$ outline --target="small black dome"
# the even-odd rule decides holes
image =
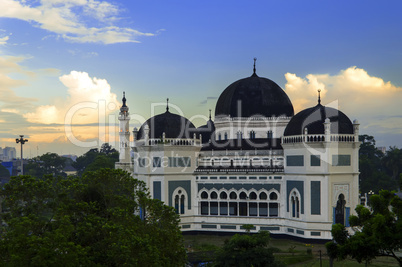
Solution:
[[[167,110],[166,112],[152,117],[145,122],[141,127],[138,132],[137,140],[143,139],[145,135],[144,130],[145,125],[148,125],[149,129],[149,138],[162,138],[164,132],[166,138],[193,138],[193,134],[197,131],[196,130],[195,126],[186,118],[176,114],[171,113]]]
[[[197,132],[201,135],[202,139],[202,143],[208,143],[210,139],[214,138],[213,137],[213,133],[215,132],[215,127],[214,123],[211,119],[209,120],[208,120],[206,125],[201,126],[197,128]]]
[[[249,117],[255,115],[261,115],[267,117],[284,115],[289,117],[294,115],[293,106],[289,98],[282,88],[281,88],[274,82],[266,78],[261,78],[254,73],[251,77],[238,80],[227,87],[220,96],[216,104],[215,115],[229,115],[232,117]]]
[[[336,109],[328,107],[323,106],[319,104],[314,107],[309,108],[302,111],[298,113],[291,119],[286,128],[284,132],[284,136],[300,135],[304,133],[304,129],[307,128],[308,134],[325,134],[324,125],[325,119],[327,118],[331,121],[331,126],[330,130],[332,134],[353,134],[353,125],[349,118],[342,112]]]

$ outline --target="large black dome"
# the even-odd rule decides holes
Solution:
[[[149,129],[149,138],[162,138],[164,132],[166,138],[193,138],[193,134],[197,131],[196,130],[195,126],[186,118],[176,114],[171,113],[167,110],[166,112],[152,117],[145,122],[141,127],[138,132],[137,140],[143,139],[145,135],[144,130],[145,125],[148,125]]]
[[[215,110],[215,116],[224,115],[228,115],[232,117],[249,117],[255,115],[261,115],[266,117],[279,116],[283,115],[289,117],[294,115],[293,106],[289,98],[282,88],[281,88],[274,82],[266,78],[261,78],[254,73],[251,77],[238,80],[227,87],[220,96],[217,102]]]
[[[302,111],[298,113],[291,119],[286,128],[284,132],[284,136],[288,136],[299,135],[303,134],[305,128],[307,128],[308,134],[325,134],[324,125],[325,119],[327,118],[331,121],[331,126],[330,130],[332,134],[353,134],[353,125],[349,118],[342,112],[336,109],[328,107],[323,106],[319,104],[314,107],[309,108]]]

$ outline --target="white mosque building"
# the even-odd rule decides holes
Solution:
[[[268,230],[273,234],[293,236],[298,238],[327,240],[332,239],[331,228],[335,222],[348,226],[348,219],[359,202],[359,172],[358,168],[359,126],[357,120],[353,122],[339,110],[321,105],[319,93],[317,105],[295,114],[290,100],[282,88],[271,80],[257,76],[255,66],[252,76],[233,82],[222,92],[216,104],[214,121],[210,119],[206,125],[197,128],[187,118],[170,112],[168,104],[165,112],[150,118],[138,129],[133,129],[133,140],[130,144],[129,112],[124,95],[119,117],[120,125],[120,160],[115,166],[133,173],[133,177],[145,182],[153,197],[176,209],[181,218],[180,224],[183,232],[238,232],[244,224],[251,224],[255,227],[250,231]]]

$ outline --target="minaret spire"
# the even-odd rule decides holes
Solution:
[[[168,107],[169,99],[168,97],[167,99],[167,103],[166,110],[168,113],[169,109],[169,105]]]
[[[123,92],[123,99],[122,97],[123,104],[120,110],[118,119],[119,121],[119,162],[116,163],[116,168],[120,168],[127,171],[131,171],[131,161],[130,150],[131,152],[130,144],[130,140],[129,123],[130,119],[129,108],[126,104],[125,92]]]
[[[322,89],[318,89],[318,104],[322,103],[321,102],[320,94],[321,90]]]
[[[255,56],[254,60],[253,71],[253,75],[256,75],[256,62],[257,58]]]
[[[127,107],[126,104],[125,92],[123,92],[123,99],[122,97],[123,106],[121,107]]]
[[[209,109],[209,120],[211,120],[211,109]]]

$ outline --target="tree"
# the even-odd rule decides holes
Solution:
[[[106,155],[113,154],[113,153],[117,153],[116,149],[112,148],[112,147],[109,143],[105,143],[101,145],[100,153],[102,153]]]
[[[77,169],[79,177],[85,172],[88,171],[93,171],[98,170],[101,168],[114,168],[115,164],[119,159],[119,153],[107,143],[102,144],[100,151],[98,148],[91,149],[81,156],[76,159],[72,166]]]
[[[391,190],[395,190],[397,187],[397,181],[390,176],[386,171],[386,166],[388,166],[388,161],[382,152],[376,148],[376,142],[373,136],[362,135],[358,137],[361,142],[359,153],[360,187],[360,191],[363,193],[367,193],[370,191],[378,192],[382,189]]]
[[[8,169],[0,163],[0,180],[4,179],[7,180],[10,178],[10,173]]]
[[[47,153],[30,160],[26,167],[25,172],[27,174],[32,175],[38,177],[42,177],[42,176],[47,174],[51,174],[55,176],[60,175],[65,175],[63,172],[64,166],[65,168],[65,163],[66,159],[62,157],[55,153],[51,153],[49,152]]]
[[[398,148],[394,146],[389,148],[389,150],[387,150],[385,155],[383,159],[384,163],[384,164],[388,169],[393,179],[398,179],[400,172],[401,174],[402,168],[402,150],[398,149]]]
[[[29,176],[12,177],[10,183],[6,184],[0,194],[4,199],[5,213],[1,214],[1,218],[5,224],[0,227],[0,265],[25,266],[53,266],[61,262],[65,265],[78,266],[119,266],[123,265],[136,266],[183,266],[186,258],[182,237],[178,224],[179,218],[172,208],[165,206],[159,201],[150,199],[144,183],[134,179],[127,173],[121,170],[102,169],[95,172],[87,172],[81,177],[60,177],[46,176],[40,179]]]
[[[326,244],[328,253],[332,258],[336,258],[343,261],[348,255],[359,262],[369,262],[376,257],[383,256],[392,257],[396,259],[401,267],[402,265],[402,257],[395,253],[402,248],[402,222],[400,218],[402,218],[402,201],[395,193],[383,190],[377,195],[370,196],[370,205],[372,210],[360,205],[356,207],[357,216],[350,216],[349,221],[355,233],[351,236],[343,225],[335,224],[332,228],[332,233],[334,241]]]
[[[256,267],[267,266],[281,266],[275,260],[272,249],[268,247],[270,236],[268,231],[260,231],[259,233],[251,235],[250,234],[242,235],[236,234],[228,241],[224,245],[217,253],[214,263],[215,266],[231,266],[248,267],[252,266]]]

